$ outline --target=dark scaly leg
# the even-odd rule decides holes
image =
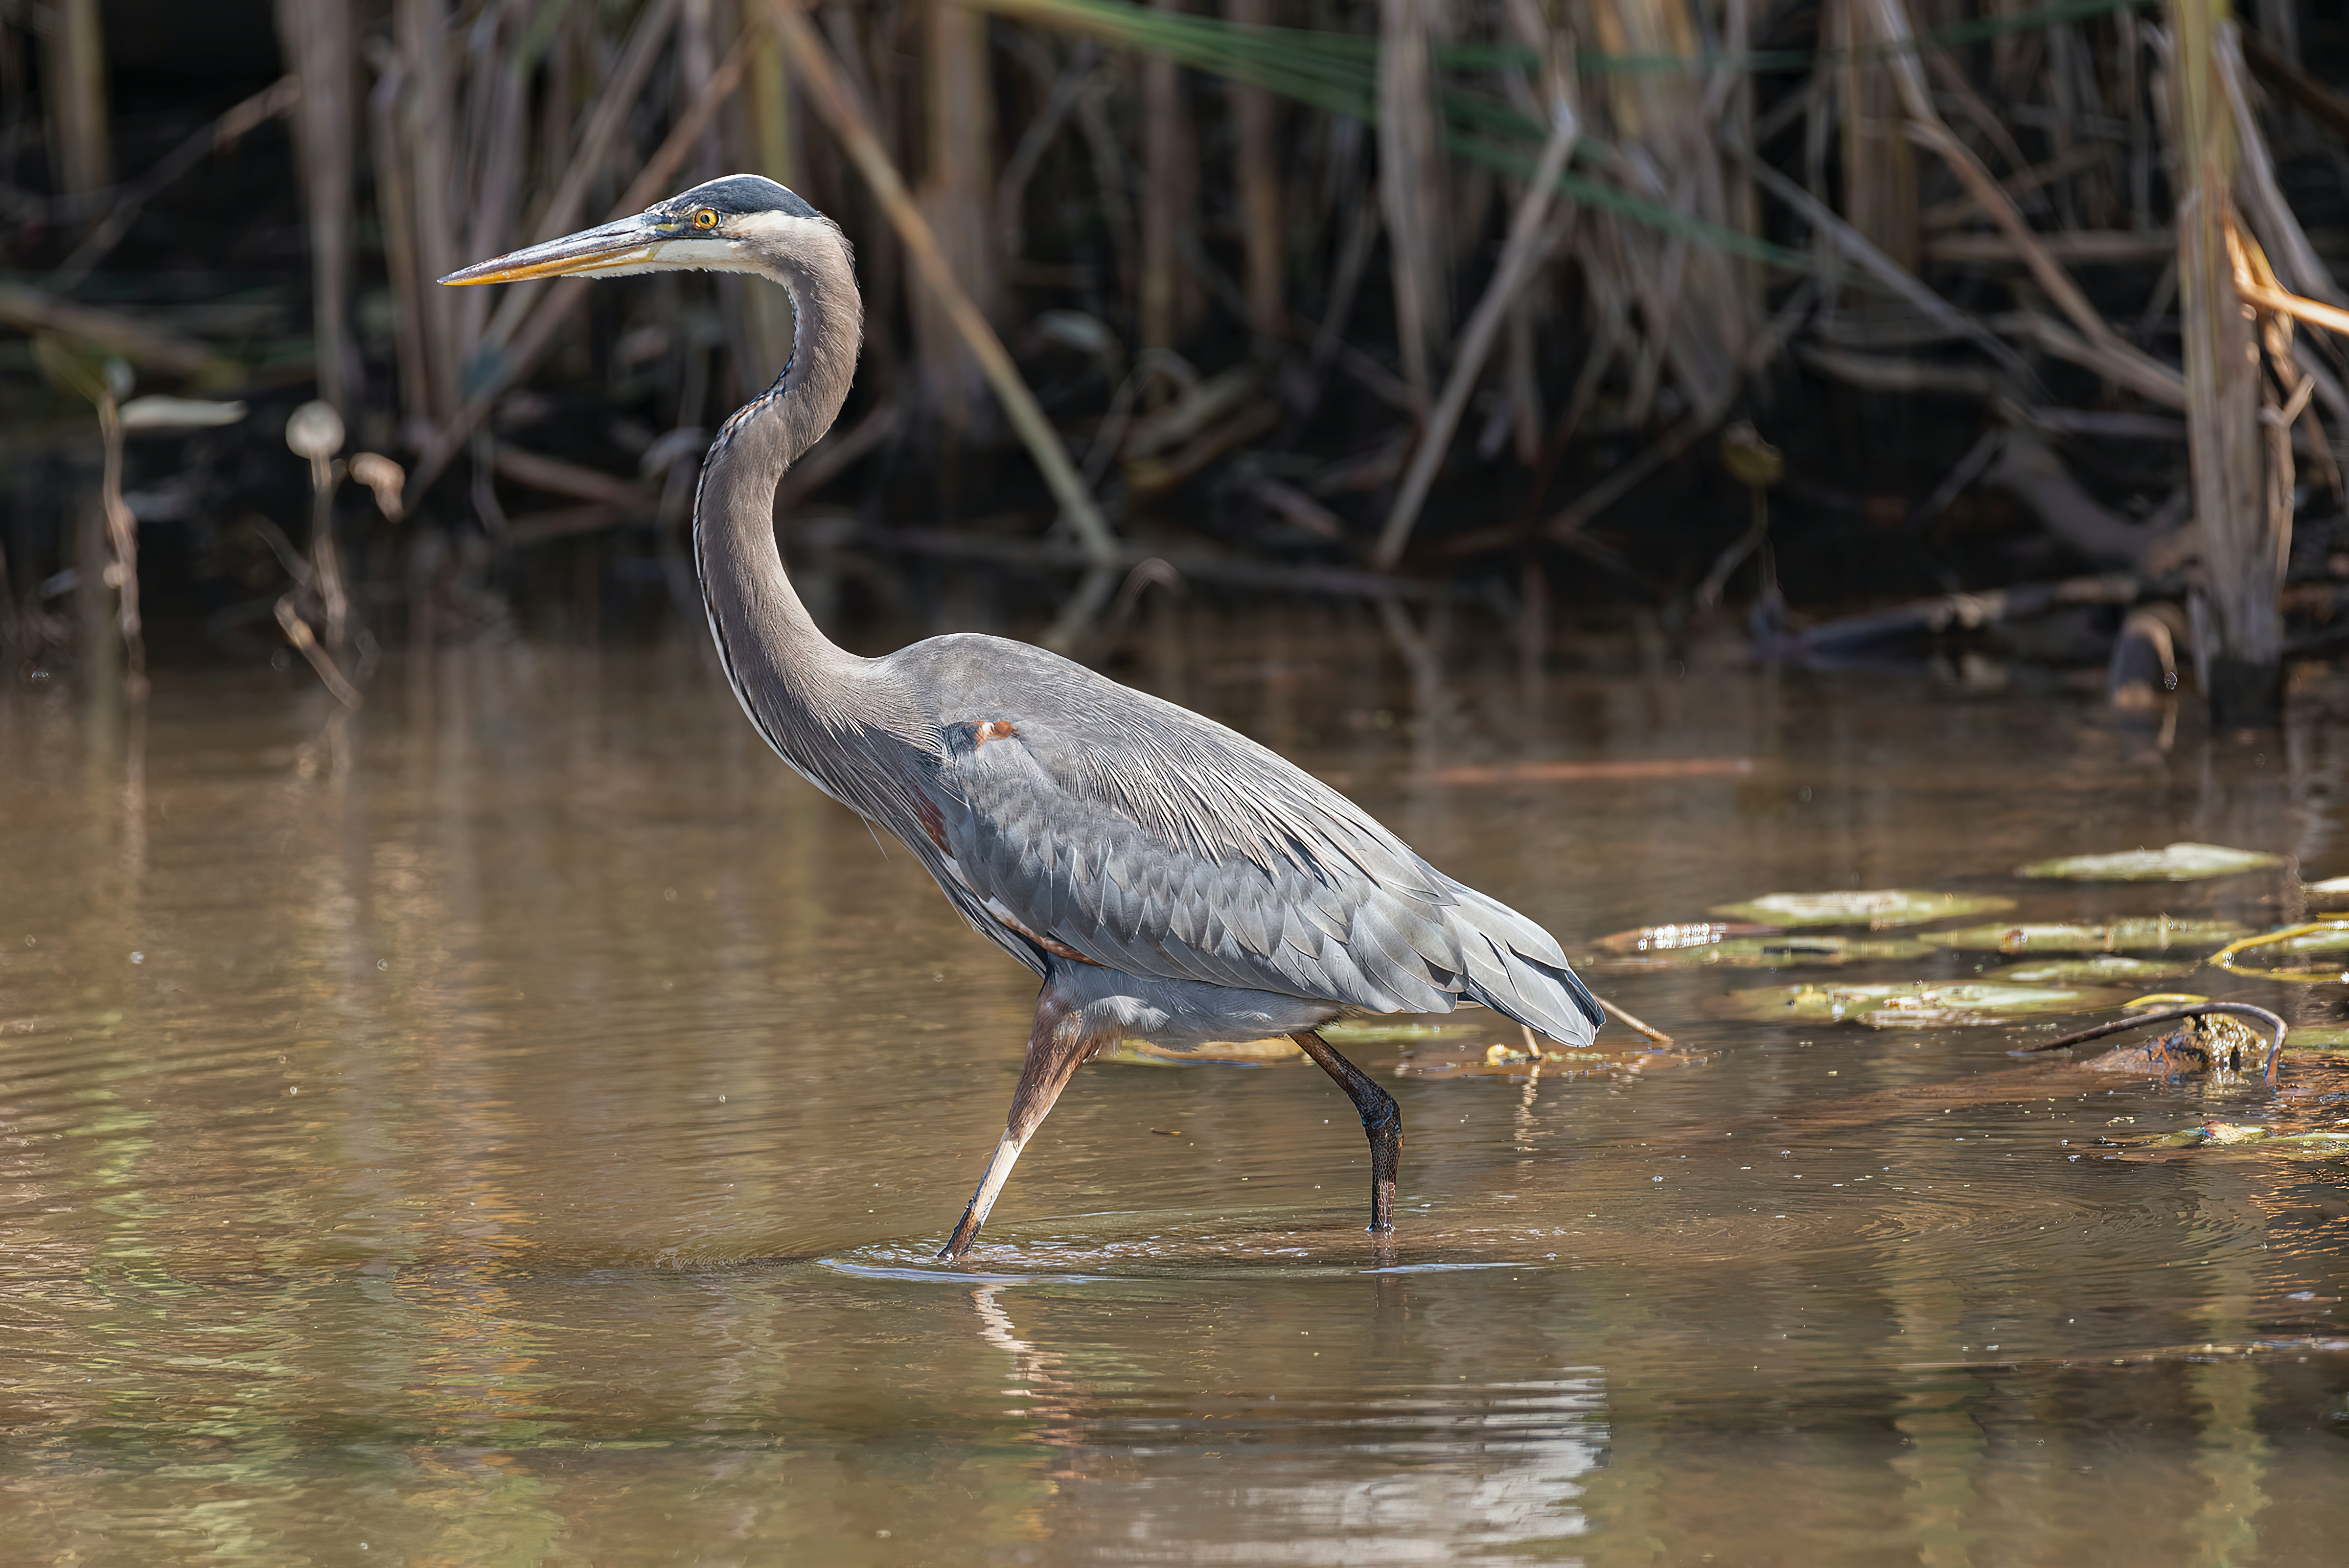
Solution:
[[[1372,1166],[1371,1233],[1382,1235],[1392,1231],[1392,1213],[1402,1138],[1402,1119],[1396,1101],[1381,1086],[1323,1041],[1315,1031],[1296,1032],[1289,1037],[1345,1090],[1357,1110],[1370,1145]]]
[[[943,1262],[957,1259],[969,1249],[1003,1188],[1026,1143],[1044,1119],[1077,1068],[1099,1042],[1086,1037],[1079,1027],[1078,1019],[1053,996],[1049,981],[1040,996],[1023,1068],[1013,1097],[1005,1133],[961,1220],[937,1258]]]

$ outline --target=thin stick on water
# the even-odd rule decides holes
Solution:
[[[2106,1036],[2159,1023],[2219,1014],[2246,1018],[2273,1031],[2273,1038],[2265,1061],[2262,1075],[2272,1085],[2290,1026],[2276,1013],[2252,1004],[2233,1002],[2206,1002],[2142,1013],[2093,1027],[2043,1043],[2018,1047],[2012,1054],[2035,1054],[2061,1049]]]
[[[1622,1009],[1609,1000],[1593,992],[1592,997],[1605,1012],[1633,1030],[1646,1036],[1660,1046],[1671,1046],[1675,1044],[1673,1037],[1657,1029]]]

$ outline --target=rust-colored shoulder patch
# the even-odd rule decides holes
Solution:
[[[947,851],[948,847],[944,833],[943,818],[935,804],[916,789],[912,793],[914,807],[925,834],[942,853]]]
[[[978,724],[973,729],[973,750],[995,740],[1018,736],[1019,731],[1008,720],[992,720]]]

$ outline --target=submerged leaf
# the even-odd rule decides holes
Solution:
[[[1430,1039],[1444,1035],[1446,1026],[1393,1023],[1373,1018],[1340,1021],[1321,1025],[1318,1032],[1326,1042],[1334,1045],[1381,1044]]]
[[[1919,1027],[1943,1024],[1982,1025],[2038,1013],[2089,1012],[2119,1006],[2124,993],[2107,989],[2031,986],[1975,981],[1946,982],[1910,981],[1864,984],[1809,984],[1735,991],[1727,994],[1724,1005],[1733,1015],[1760,1021],[1816,1022],[1861,1021],[1876,1027]]]
[[[1784,928],[1776,925],[1746,923],[1683,922],[1636,928],[1610,934],[1599,940],[1598,947],[1609,953],[1634,955],[1713,944],[1742,937],[1779,934]]]
[[[2101,954],[2087,959],[2057,960],[2012,966],[1993,971],[1988,978],[2000,982],[2036,984],[2140,983],[2183,977],[2201,966],[2199,961],[2159,961],[2132,958],[2111,954]]]
[[[2315,1055],[2341,1056],[2349,1054],[2349,1026],[2310,1026],[2293,1025],[2288,1036],[2284,1054],[2288,1056],[2301,1053]]]
[[[1929,934],[1926,940],[1937,946],[1958,950],[2013,953],[2030,951],[2076,952],[2147,950],[2218,946],[2241,935],[2240,928],[2223,922],[2172,919],[2167,916],[2122,919],[2105,925],[2061,922],[2026,922],[2009,925],[1985,925]]]
[[[2349,1153],[2349,1127],[2299,1132],[2282,1132],[2257,1124],[2233,1124],[2213,1121],[2178,1131],[2142,1137],[2105,1138],[2098,1140],[2111,1147],[2141,1149],[2253,1146],[2282,1152],[2314,1154]]]
[[[2178,842],[2157,850],[2141,849],[2111,854],[2059,857],[2018,867],[2020,877],[2075,880],[2190,881],[2285,865],[2285,857],[2202,843]]]
[[[1768,894],[1745,902],[1715,907],[1709,912],[1724,918],[1766,922],[1787,927],[1867,926],[1870,929],[1918,925],[1945,919],[1999,912],[2014,907],[2012,898],[1985,895],[1965,895],[1911,889],[1877,889]]]
[[[1538,1061],[1516,1045],[1495,1044],[1479,1047],[1464,1040],[1460,1044],[1433,1045],[1411,1052],[1394,1069],[1399,1076],[1437,1078],[1567,1079],[1603,1072],[1643,1072],[1699,1058],[1686,1054],[1658,1051],[1642,1043],[1595,1049],[1543,1050]]]
[[[1873,939],[1819,934],[1781,933],[1765,936],[1737,937],[1708,943],[1660,949],[1620,957],[1600,956],[1595,966],[1612,972],[1713,965],[1746,968],[1833,966],[1868,961],[1906,961],[1924,956],[1935,950],[1930,943],[1914,939]]]
[[[2349,952],[2349,919],[2331,919],[2309,922],[2240,939],[2211,957],[2212,965],[2235,972],[2275,981],[2302,983],[2349,981],[2349,968],[2344,968],[2344,960],[2322,956]],[[2255,966],[2240,962],[2243,954],[2257,951],[2268,960],[2307,954],[2321,955],[2316,964],[2266,963]]]

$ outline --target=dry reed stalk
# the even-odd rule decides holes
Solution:
[[[60,192],[69,198],[87,198],[106,188],[112,181],[106,63],[99,0],[53,0],[47,39],[45,93],[52,119],[51,131]],[[76,206],[74,215],[78,226],[86,217]]]
[[[1415,409],[1423,418],[1433,394],[1436,345],[1449,334],[1449,296],[1446,181],[1430,43],[1437,15],[1433,0],[1381,0],[1378,79],[1380,196],[1388,240],[1398,337],[1405,379],[1412,389]]]
[[[1245,288],[1250,330],[1260,337],[1278,338],[1287,332],[1283,296],[1283,215],[1275,100],[1268,90],[1235,80],[1226,87],[1235,123],[1235,180],[1242,224],[1246,268]],[[1226,16],[1234,24],[1262,27],[1272,23],[1271,0],[1226,0]]]
[[[712,0],[682,0],[678,30],[678,69],[681,102],[690,104],[698,99],[717,68],[716,38]],[[706,126],[681,171],[685,182],[693,184],[719,174],[717,127]]]
[[[2314,120],[2332,129],[2336,134],[2349,135],[2349,98],[2311,77],[2261,39],[2257,34],[2238,34],[2239,47],[2248,64],[2271,86]]]
[[[2168,408],[2185,410],[2188,402],[2187,381],[2181,372],[2140,353],[2127,357],[2117,356],[2053,318],[2030,310],[1999,317],[2000,329],[2049,354],[2095,372],[2116,386]]]
[[[594,182],[604,173],[678,16],[680,0],[651,0],[637,17],[608,78],[595,89],[595,107],[575,145],[562,158],[562,174],[527,233],[533,244],[558,238],[580,226]],[[527,282],[508,286],[484,334],[489,344],[502,348],[510,342],[550,285]]]
[[[1733,125],[1723,123],[1732,101],[1726,77],[1717,78],[1713,91],[1694,67],[1707,32],[1692,0],[1586,0],[1591,36],[1609,53],[1680,58],[1689,68],[1609,73],[1588,107],[1596,131],[1611,139],[1620,153],[1619,179],[1629,190],[1706,223],[1728,227],[1737,222],[1731,192],[1746,188],[1746,180],[1725,169],[1722,149],[1742,144]],[[1754,324],[1749,308],[1756,303],[1744,262],[1674,233],[1620,223],[1616,228],[1624,280],[1639,295],[1646,325],[1634,370],[1633,410],[1643,417],[1667,371],[1688,402],[1697,408],[1724,407],[1736,392],[1737,371]]]
[[[352,413],[361,375],[350,327],[350,295],[354,250],[354,192],[356,54],[348,0],[277,0],[277,26],[283,48],[299,85],[293,108],[295,137],[304,187],[312,266],[313,313],[318,396],[340,410]]]
[[[2337,503],[2344,497],[2344,479],[2313,404],[2322,397],[2340,414],[2338,383],[2316,373],[2319,363],[2313,356],[2304,357],[2296,348],[2293,313],[2264,306],[2264,299],[2282,294],[2276,275],[2256,239],[2230,226],[2229,242],[2238,293],[2260,308],[2259,325],[2274,379],[2292,389],[2280,403],[2272,387],[2265,386],[2262,419],[2271,445],[2270,485],[2272,506],[2278,466],[2271,454],[2280,432],[2285,443],[2283,460],[2288,465],[2294,456],[2289,434],[2295,424],[2300,428],[2323,483]],[[2349,326],[2349,311],[2333,311],[2335,317]],[[2292,524],[2287,512],[2285,528]]]
[[[1903,133],[1899,86],[1867,46],[1878,42],[1871,18],[1873,0],[1827,0],[1824,42],[1840,53],[1835,73],[1838,128],[1841,133],[1842,212],[1853,227],[1905,270],[1915,271],[1920,258],[1918,184],[1914,156]]]
[[[369,47],[368,59],[377,75],[367,103],[377,212],[389,289],[394,302],[395,349],[404,440],[414,445],[433,425],[421,292],[428,286],[417,254],[409,163],[401,154],[399,137],[400,107],[405,98],[408,71],[399,51],[378,41]],[[420,494],[420,485],[408,493]]]
[[[2010,198],[2023,198],[2054,182],[2106,162],[2116,152],[2112,143],[2098,142],[2077,147],[2071,153],[2023,168],[1999,183]],[[1970,191],[1920,212],[1920,225],[1928,230],[1953,227],[1983,215],[1982,206]]]
[[[927,172],[914,198],[952,271],[979,314],[992,322],[1001,314],[1001,259],[996,252],[994,156],[996,119],[986,17],[954,0],[930,0],[926,27]],[[982,436],[988,412],[985,373],[936,291],[920,290],[910,300],[919,381],[926,400],[955,439],[967,431]]]
[[[394,0],[395,37],[406,67],[396,148],[408,159],[408,195],[419,279],[438,279],[460,265],[455,222],[455,165],[451,140],[454,103],[449,67],[448,15],[444,0]],[[417,298],[429,408],[436,420],[449,419],[460,405],[461,353],[457,336],[456,301],[448,290],[419,286]]]
[[[1092,166],[1096,194],[1115,260],[1114,273],[1120,279],[1136,276],[1139,266],[1139,219],[1134,212],[1124,159],[1105,105],[1113,88],[1107,72],[1096,72],[1078,97],[1074,111]]]
[[[243,136],[266,120],[289,112],[300,100],[298,78],[289,75],[225,110],[212,124],[194,132],[138,178],[119,189],[106,216],[45,281],[52,288],[70,291],[128,234],[132,222],[147,202],[207,156],[233,147]]]
[[[985,369],[999,400],[1098,571],[1114,566],[1118,557],[1117,543],[1054,431],[989,325],[967,295],[860,106],[849,93],[830,50],[810,25],[799,0],[764,0],[768,21],[781,37],[812,109],[827,122],[867,182],[926,285],[942,297],[953,321]]]
[[[1370,559],[1376,569],[1392,571],[1399,560],[1507,311],[1555,247],[1556,236],[1549,229],[1549,208],[1578,132],[1578,121],[1562,99],[1554,106],[1550,131],[1514,214],[1501,257],[1462,335],[1442,393],[1428,420]]]
[[[1729,130],[1733,146],[1754,146],[1755,95],[1754,75],[1744,63],[1752,47],[1754,0],[1724,0],[1722,45],[1729,59],[1720,69],[1721,81],[1708,96],[1726,95],[1716,115]],[[1760,235],[1760,197],[1750,177],[1734,160],[1721,160],[1722,177],[1725,183],[1724,220],[1742,234]],[[1748,322],[1762,321],[1765,312],[1764,275],[1758,261],[1745,257],[1737,264],[1742,317]]]
[[[2221,28],[2217,42],[2217,60],[2236,137],[2239,161],[2233,192],[2268,254],[2281,261],[2277,281],[2295,292],[2336,306],[2349,306],[2349,300],[2335,282],[2329,267],[2319,256],[2282,192],[2269,150],[2251,105],[2239,28],[2231,24]]]
[[[485,5],[472,31],[467,93],[466,140],[460,166],[470,175],[471,212],[462,245],[467,254],[486,257],[512,248],[527,163],[529,87],[519,55],[520,31],[529,21],[524,0],[504,0],[504,4]],[[456,337],[468,358],[478,349],[489,316],[492,291],[470,289],[457,301]]]
[[[1733,150],[1759,185],[1799,213],[1835,249],[1883,283],[1896,296],[1953,337],[1962,337],[1973,342],[2026,387],[2033,385],[2036,379],[2015,351],[1981,321],[1957,309],[1907,270],[1901,268],[1808,192],[1744,150]]]
[[[2297,6],[2287,0],[2270,0],[2254,7],[2252,20],[2263,42],[2280,60],[2296,69],[2303,59]]]
[[[1143,349],[1171,349],[1188,328],[1194,317],[1195,291],[1182,263],[1183,235],[1195,211],[1195,174],[1191,165],[1188,127],[1180,69],[1172,59],[1154,54],[1142,60],[1138,135],[1143,158],[1137,309],[1139,334]],[[1150,0],[1154,9],[1181,10],[1181,0]]]
[[[1064,67],[1037,38],[1016,33],[1014,47],[1033,76],[1044,101],[1025,128],[999,176],[993,202],[998,250],[1009,264],[1025,256],[1024,205],[1028,188],[1050,147],[1067,124],[1090,86],[1100,53],[1089,39],[1080,43]]]
[[[1864,0],[1871,11],[1878,42],[1887,48],[1886,66],[1909,117],[1909,136],[1940,157],[2014,247],[2036,283],[2106,362],[2127,372],[2116,379],[2131,386],[2165,382],[2175,373],[2114,331],[2026,223],[2016,205],[1978,157],[1951,130],[1933,103],[1915,54],[1915,41],[1902,0]]]
[[[1625,269],[1624,276],[1639,304],[1647,328],[1640,342],[1621,418],[1629,425],[1639,428],[1647,422],[1661,386],[1684,296],[1691,243],[1686,234],[1675,234],[1665,237],[1661,256],[1640,258],[1654,261],[1653,266],[1635,264]],[[1685,213],[1692,203],[1692,192],[1685,183],[1672,204]],[[1618,242],[1626,251],[1642,248],[1618,226]]]
[[[51,332],[79,339],[119,356],[140,368],[203,381],[235,381],[239,369],[202,343],[160,330],[140,320],[110,309],[79,304],[44,291],[19,285],[0,283],[0,324],[31,334]]]
[[[2237,149],[2220,64],[2225,0],[2168,0],[2173,53],[2170,78],[2180,318],[2195,518],[2201,529],[2204,582],[2197,599],[2197,653],[2214,727],[2265,726],[2279,717],[2283,636],[2280,596],[2290,533],[2289,507],[2280,520],[2270,506],[2269,456],[2261,429],[2261,383],[2252,327],[2236,289],[2227,235]]]
[[[409,474],[403,494],[409,510],[471,437],[501,392],[532,370],[554,343],[556,333],[572,310],[583,302],[590,281],[576,277],[556,280],[464,403],[421,444],[418,460]],[[606,221],[639,212],[668,190],[677,170],[740,80],[748,52],[740,40],[713,75],[701,99],[687,109],[607,215]]]
[[[781,43],[768,29],[751,28],[741,102],[742,137],[749,168],[797,191],[805,180],[798,161],[787,68]],[[769,287],[746,289],[743,300],[749,355],[754,364],[777,372],[789,361],[794,341],[793,323],[788,299],[780,290]]]

